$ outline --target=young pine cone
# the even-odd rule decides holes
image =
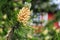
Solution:
[[[23,7],[20,11],[18,15],[18,21],[24,23],[22,24],[26,24],[30,17],[30,15],[31,13],[29,8],[27,7]]]

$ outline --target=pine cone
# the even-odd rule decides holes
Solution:
[[[23,7],[20,11],[18,15],[18,21],[24,23],[22,24],[26,24],[30,17],[30,9],[27,7]]]

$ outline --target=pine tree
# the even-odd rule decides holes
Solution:
[[[39,40],[40,38],[41,40],[45,40],[46,39],[46,40],[49,40],[49,37],[51,37],[53,35],[53,37],[52,38],[50,38],[50,40],[60,40],[59,36],[60,37],[59,31],[60,29],[54,30],[53,31],[52,30],[47,30],[50,29],[51,26],[55,22],[60,20],[59,16],[60,17],[60,10],[57,10],[56,14],[55,14],[55,19],[50,22],[48,22],[48,24],[46,25],[46,27],[43,28],[43,32],[40,33],[40,36],[38,38],[33,36],[34,35],[34,31],[35,29],[32,28],[32,27],[30,27],[29,22],[31,22],[31,19],[33,19],[34,17],[38,12],[49,12],[49,11],[54,13],[56,11],[56,7],[58,6],[56,4],[53,4],[51,5],[49,3],[52,0],[0,0],[0,38],[1,40],[5,40],[6,39],[6,40]],[[33,12],[34,13],[33,16],[31,16],[31,10],[33,10]],[[26,1],[28,4],[25,4]],[[31,3],[31,5],[29,5],[29,3]],[[29,6],[26,6],[26,5],[29,5]],[[30,8],[30,6],[32,7]],[[47,34],[46,36],[45,34]],[[47,35],[49,35],[48,37]],[[33,17],[31,18],[31,17]],[[55,31],[57,31],[55,32]],[[52,29],[52,28],[51,29]],[[51,31],[52,31],[52,32]],[[46,33],[45,32],[46,32]],[[57,32],[57,33],[56,33]],[[44,33],[45,33],[45,34]],[[57,37],[56,37],[57,36]]]

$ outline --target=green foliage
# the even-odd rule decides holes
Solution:
[[[18,22],[17,19],[17,15],[19,12],[19,11],[24,5],[22,0],[16,0],[18,1],[12,0],[0,0],[0,28],[2,28],[2,32],[0,32],[0,40],[5,40],[5,36],[6,36],[9,30],[8,28],[12,28],[15,29],[11,31],[13,31],[13,36],[12,40],[40,40],[38,39],[45,40],[43,39],[47,36],[51,36],[53,37],[49,40],[60,40],[60,34],[58,33],[56,33],[56,31],[51,29],[53,25],[53,23],[60,20],[59,16],[60,18],[60,10],[54,15],[56,16],[55,20],[53,20],[49,22],[48,23],[46,26],[45,28],[44,26],[44,30],[47,28],[49,32],[48,33],[47,35],[43,35],[42,33],[39,33],[40,36],[36,37],[33,32],[35,30],[31,28],[30,25],[28,25],[24,26],[23,24]],[[43,10],[48,12],[49,11],[54,12],[56,7],[56,5],[55,4],[51,5],[49,3],[50,0],[25,0],[25,2],[28,2],[32,4],[31,10],[32,8],[32,11],[33,9],[35,16],[37,12],[41,12],[42,8]],[[27,35],[29,33],[31,33],[32,37],[33,38],[28,38]],[[35,8],[36,4],[38,6],[39,7]],[[31,21],[32,17],[31,19],[28,21]],[[32,18],[34,16],[33,14]],[[38,22],[37,21],[37,23],[38,23]]]
[[[26,2],[31,2],[33,0],[26,0]]]

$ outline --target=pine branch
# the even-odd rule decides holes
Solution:
[[[11,28],[8,32],[6,36],[6,39],[8,40],[12,40],[14,33],[14,29],[15,31],[18,27],[19,25],[18,21],[14,26],[14,27]]]

